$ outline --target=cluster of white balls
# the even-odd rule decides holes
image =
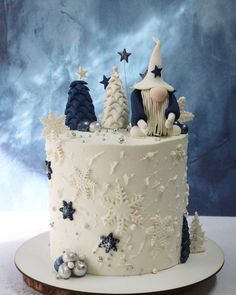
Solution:
[[[76,253],[70,251],[66,251],[58,258],[57,258],[54,264],[54,267],[57,272],[57,278],[60,279],[68,279],[72,276],[76,277],[80,277],[84,276],[87,272],[87,266],[85,262],[83,261],[83,257],[79,257]]]

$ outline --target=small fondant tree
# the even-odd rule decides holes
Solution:
[[[203,246],[205,239],[205,234],[200,223],[199,217],[197,212],[196,211],[190,227],[190,242],[191,240],[190,251],[191,253],[195,253],[204,252],[205,250]]]
[[[120,80],[117,66],[115,66],[112,75],[106,88],[106,95],[104,101],[104,108],[101,122],[103,127],[106,128],[112,129],[127,128],[128,124],[128,114],[129,116],[128,107],[128,103],[126,95],[124,89]]]
[[[184,215],[183,217],[182,234],[181,250],[180,261],[181,263],[185,263],[187,260],[189,256],[190,252],[190,242],[189,229],[187,219]]]
[[[96,121],[97,119],[95,114],[94,107],[91,97],[89,93],[89,89],[86,82],[82,80],[74,81],[70,84],[68,95],[68,100],[65,111],[66,119],[65,124],[72,130],[80,129],[78,130],[88,131],[89,125],[92,122]]]

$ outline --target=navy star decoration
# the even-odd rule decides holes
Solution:
[[[107,76],[103,75],[103,81],[102,79],[99,83],[103,84],[104,86],[104,88],[105,90],[108,85],[110,78],[111,77],[105,77]]]
[[[49,161],[45,160],[45,171],[47,176],[50,181],[51,179],[51,175],[53,172],[52,168],[51,167],[51,161]]]
[[[128,59],[131,54],[132,53],[128,53],[125,48],[124,48],[122,52],[118,52],[118,53],[121,57],[120,58],[120,62],[124,60],[128,63]]]
[[[161,74],[162,68],[158,68],[157,64],[156,66],[155,64],[155,68],[150,72],[154,74],[155,78],[158,76],[161,77]]]
[[[63,219],[70,219],[72,222],[73,218],[73,214],[74,214],[76,210],[72,207],[72,203],[71,201],[69,202],[65,202],[67,201],[63,200],[63,207],[60,208],[59,211],[62,212]]]
[[[116,251],[117,251],[117,243],[121,242],[120,241],[120,240],[114,237],[113,234],[114,233],[110,233],[106,236],[104,236],[104,235],[100,237],[102,241],[101,242],[98,246],[98,247],[103,248],[104,248],[106,253],[109,253],[111,250]]]

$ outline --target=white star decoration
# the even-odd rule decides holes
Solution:
[[[74,172],[71,176],[70,181],[71,185],[75,188],[77,197],[84,196],[88,199],[91,199],[94,192],[95,187],[96,183],[91,179],[91,170],[89,169],[85,171],[81,171],[80,169],[76,168],[75,167]]]
[[[65,132],[70,129],[64,124],[65,120],[65,116],[64,115],[58,116],[53,112],[49,112],[48,119],[44,118],[41,118],[39,119],[42,125],[46,126],[45,127],[42,134],[45,139],[54,139],[60,135],[61,134]]]
[[[167,216],[163,218],[161,218],[157,213],[156,215],[150,218],[152,225],[146,229],[146,234],[150,235],[150,243],[151,247],[164,248],[167,244],[169,236],[174,232],[174,222],[172,217],[171,216]]]
[[[87,77],[87,75],[88,71],[81,67],[80,67],[78,71],[76,73],[78,76],[80,80],[86,79]]]
[[[116,233],[121,234],[127,230],[129,226],[133,224],[137,225],[141,225],[142,221],[142,215],[140,214],[140,210],[142,207],[143,197],[137,194],[132,197],[128,196],[121,185],[117,184],[115,195],[109,195],[104,198],[104,202],[103,204],[107,211],[107,213],[104,218],[104,222],[116,226]]]

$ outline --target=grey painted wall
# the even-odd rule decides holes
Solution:
[[[79,65],[89,70],[88,82],[95,105],[97,114],[101,113],[104,93],[102,85],[98,83],[104,74],[109,75],[114,64],[119,64],[122,80],[123,70],[117,52],[125,48],[132,53],[127,69],[127,79],[130,86],[139,79],[139,73],[145,69],[153,47],[152,36],[158,36],[161,40],[164,65],[164,78],[177,89],[177,96],[187,96],[187,109],[193,111],[197,117],[190,125],[189,143],[188,178],[190,186],[190,213],[197,209],[201,215],[236,215],[236,98],[234,97],[236,89],[236,32],[235,1],[205,0],[168,0],[164,1],[110,0],[97,1],[93,0],[51,0],[47,1],[33,0],[0,0],[0,7],[0,122],[1,126],[0,139],[0,162],[1,210],[19,210],[23,209],[38,210],[47,208],[47,184],[43,169],[44,151],[44,143],[40,135],[42,130],[37,117],[46,116],[49,110],[55,110],[59,114],[64,112],[69,82],[76,78],[74,74]]]

